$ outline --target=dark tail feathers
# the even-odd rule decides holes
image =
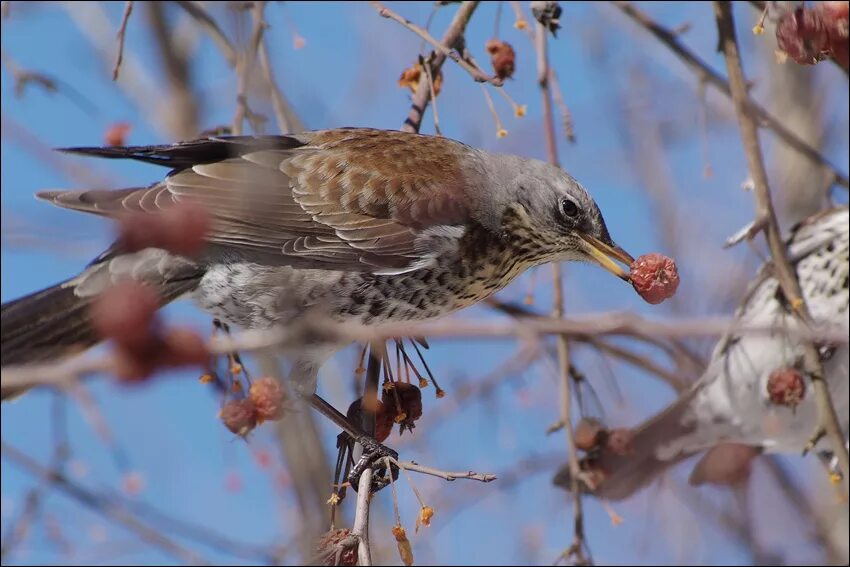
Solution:
[[[43,362],[82,351],[98,343],[100,339],[92,327],[89,309],[96,295],[81,297],[75,294],[73,278],[40,291],[4,304],[0,308],[0,365],[5,366]],[[172,301],[195,287],[199,281],[198,276],[158,283],[163,305]],[[20,394],[25,390],[3,384],[0,379],[0,399],[5,400]]]

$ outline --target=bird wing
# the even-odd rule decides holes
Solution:
[[[38,196],[66,208],[109,216],[129,211],[158,212],[187,199],[205,205],[214,222],[207,239],[226,248],[263,253],[265,259],[299,267],[388,272],[404,272],[427,264],[432,258],[420,239],[429,228],[464,225],[470,220],[469,185],[462,166],[462,159],[474,160],[474,150],[451,140],[407,133],[364,129],[336,129],[289,136],[235,137],[210,138],[166,146],[72,148],[65,151],[111,158],[128,158],[173,168],[164,180],[149,187],[117,190],[59,191],[41,192]]]

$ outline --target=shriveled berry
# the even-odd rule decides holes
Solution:
[[[772,372],[768,379],[767,386],[767,393],[770,400],[773,404],[794,408],[804,399],[806,390],[805,380],[802,374],[797,370],[793,368],[784,368]]]
[[[676,265],[673,259],[657,253],[642,255],[631,264],[629,278],[634,288],[643,299],[651,304],[658,304],[674,295],[680,282]]]
[[[262,377],[251,384],[248,396],[253,403],[256,410],[257,417],[259,422],[270,420],[279,420],[283,415],[285,398],[283,390],[278,380],[273,377]]]
[[[576,425],[574,431],[574,438],[576,448],[587,452],[597,448],[602,441],[604,436],[605,429],[601,422],[594,418],[582,418]]]
[[[848,66],[848,2],[821,2],[812,7],[800,7],[784,14],[779,18],[776,28],[777,45],[782,52],[799,64],[812,65],[824,59],[832,57],[844,68]]]
[[[229,430],[235,434],[244,437],[256,427],[257,423],[256,409],[252,401],[248,398],[240,400],[230,400],[223,406],[219,414],[220,419]]]
[[[423,410],[422,404],[421,391],[419,387],[413,384],[405,382],[394,382],[392,388],[384,389],[382,396],[383,405],[391,416],[394,422],[401,424],[401,430],[409,429],[413,429],[416,421],[422,416]]]
[[[126,145],[126,137],[132,127],[129,123],[123,122],[116,122],[109,126],[105,134],[105,142],[107,146],[111,146],[113,147]]]
[[[509,43],[496,39],[491,39],[486,43],[485,47],[491,58],[491,62],[496,76],[501,79],[511,78],[514,73],[515,69],[515,60],[516,56],[513,48]]]
[[[331,530],[320,536],[316,546],[316,555],[323,558],[322,565],[332,565],[353,566],[358,564],[358,559],[357,552],[358,548],[356,541],[349,545],[346,545],[350,535],[350,530],[342,527],[341,529]]]

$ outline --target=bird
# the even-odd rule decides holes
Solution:
[[[597,204],[586,190],[563,169],[536,159],[490,153],[447,138],[370,128],[341,128],[284,135],[210,137],[168,145],[65,148],[64,152],[106,158],[135,160],[170,168],[168,175],[150,186],[111,190],[40,191],[36,196],[60,207],[107,217],[138,211],[156,214],[187,200],[201,204],[212,218],[203,254],[190,258],[153,247],[129,253],[118,241],[74,278],[2,305],[2,366],[48,360],[98,343],[88,310],[95,298],[113,283],[128,276],[157,287],[164,303],[188,296],[213,317],[240,328],[263,329],[294,323],[309,315],[364,324],[433,319],[467,307],[500,290],[529,267],[556,261],[590,261],[626,281],[633,257],[613,242]],[[306,346],[292,361],[291,380],[300,394],[315,396],[318,368],[343,345],[323,342]],[[327,404],[315,404],[327,415]],[[3,388],[3,397],[16,393]]]
[[[743,334],[732,332],[723,337],[715,347],[705,371],[692,387],[671,404],[630,431],[627,451],[603,448],[585,459],[582,466],[589,481],[586,491],[602,499],[615,501],[628,498],[657,479],[671,466],[702,451],[737,445],[768,453],[803,453],[818,424],[818,412],[809,377],[803,370],[803,345],[800,339],[782,330],[799,328],[799,323],[768,261],[749,286],[735,314],[735,326],[768,327],[777,330],[769,334]],[[848,331],[848,230],[850,223],[847,206],[839,206],[816,214],[795,225],[786,241],[789,259],[797,274],[803,296],[815,323]],[[848,342],[837,344],[817,344],[824,374],[845,440],[848,434],[849,404],[848,369]],[[768,390],[772,374],[786,370],[800,373],[806,393],[795,407],[774,403]],[[566,465],[555,474],[554,483],[569,490],[572,478]],[[823,458],[829,456],[827,439],[821,439],[815,447]],[[691,476],[692,485],[700,482],[699,464]]]

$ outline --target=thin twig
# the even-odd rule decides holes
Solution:
[[[238,56],[236,49],[216,22],[206,11],[203,7],[196,2],[187,0],[177,0],[176,4],[184,9],[209,35],[219,48],[231,68],[236,68]]]
[[[638,24],[647,30],[672,51],[698,76],[699,80],[709,84],[728,97],[733,98],[729,82],[681,42],[676,33],[662,26],[650,18],[646,13],[626,1],[617,1],[613,4]],[[759,123],[768,127],[785,143],[815,163],[820,165],[830,172],[837,184],[845,188],[850,188],[850,181],[847,176],[839,171],[837,167],[817,150],[786,127],[783,123],[754,101],[745,93],[742,110],[752,117],[758,119]]]
[[[440,42],[443,46],[450,48],[458,43],[463,36],[467,25],[480,1],[467,0],[463,2],[456,12],[452,22],[442,38]],[[430,89],[427,81],[420,81],[414,94],[410,110],[401,131],[418,132],[421,126],[422,119],[430,99]],[[425,59],[430,62],[432,75],[437,76],[446,58],[444,52],[435,52],[433,56]]]
[[[241,135],[243,122],[247,117],[256,134],[261,124],[257,114],[250,109],[247,98],[247,90],[254,64],[257,58],[263,36],[266,26],[263,16],[266,2],[262,1],[254,2],[252,13],[254,21],[251,36],[247,48],[237,59],[236,71],[238,76],[238,86],[236,111],[232,123],[231,131],[235,135]]]
[[[433,111],[433,119],[436,136],[442,136],[439,124],[439,116],[437,102],[437,95],[434,84],[431,66],[422,57],[422,66],[425,71],[428,80],[430,97],[430,101]]]
[[[727,2],[715,2],[714,4],[721,49],[724,54],[732,97],[738,119],[742,141],[754,187],[754,193],[758,218],[766,219],[765,234],[771,253],[774,274],[793,313],[805,327],[812,323],[812,318],[802,294],[795,270],[791,266],[773,205],[759,140],[757,123],[747,109],[747,90],[738,47],[731,4]],[[819,438],[824,431],[828,434],[834,453],[838,456],[846,484],[850,473],[850,462],[837,416],[827,385],[824,380],[823,369],[817,349],[811,341],[804,341],[804,362],[813,384],[819,417],[818,431],[814,433],[813,440]]]
[[[557,370],[560,386],[560,420],[565,427],[572,482],[571,492],[573,496],[573,540],[567,551],[567,556],[574,559],[577,564],[588,564],[593,562],[584,552],[587,546],[584,534],[584,521],[582,493],[578,486],[579,464],[571,415],[571,394],[569,340],[565,335],[558,335],[557,340],[558,366]],[[552,101],[552,95],[549,85],[551,77],[548,58],[548,46],[547,29],[537,21],[535,28],[535,45],[537,53],[538,84],[541,92],[548,162],[559,167]],[[564,315],[563,283],[560,263],[552,263],[553,281],[553,317],[559,319]]]
[[[467,479],[474,480],[485,483],[491,482],[497,479],[497,475],[490,473],[479,473],[472,471],[449,472],[421,465],[413,461],[403,462],[395,461],[399,467],[412,472],[416,472],[441,478],[447,481],[454,481],[458,479]]]
[[[269,57],[265,38],[263,38],[259,47],[258,56],[262,71],[269,90],[273,109],[280,133],[284,134],[298,132],[304,130],[304,126],[292,110],[275,79]]]
[[[394,20],[413,32],[430,44],[441,54],[445,57],[448,57],[454,61],[462,68],[469,73],[476,82],[485,82],[490,83],[497,87],[502,86],[503,80],[495,76],[489,76],[479,67],[452,51],[454,44],[443,43],[439,42],[425,30],[386,7],[379,2],[372,0],[370,3],[380,16]]]
[[[111,80],[115,81],[118,79],[121,63],[122,65],[126,31],[130,16],[133,10],[133,0],[127,0],[125,6],[120,26],[117,34],[118,46],[118,50]]]
[[[41,465],[33,459],[5,442],[0,442],[0,448],[3,456],[35,476],[51,484],[64,493],[84,506],[116,522],[139,536],[144,540],[183,562],[195,565],[209,565],[210,563],[196,553],[178,544],[162,533],[148,526],[137,519],[135,515],[128,512],[110,500],[75,483],[58,470],[51,470]]]

